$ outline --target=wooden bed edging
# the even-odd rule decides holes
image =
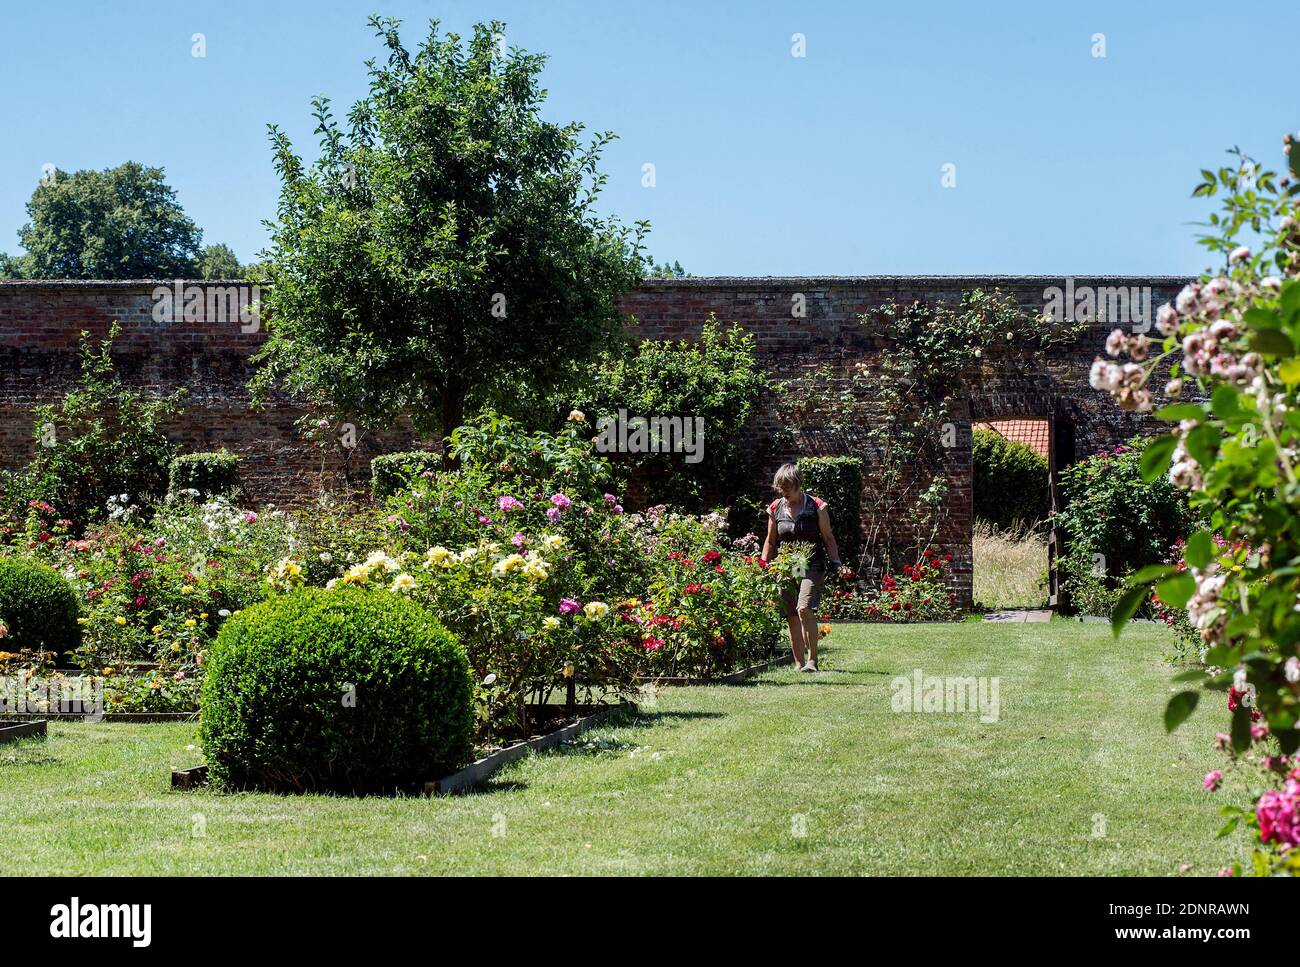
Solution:
[[[427,796],[456,794],[467,791],[480,784],[504,766],[530,753],[555,746],[568,739],[573,738],[620,712],[636,710],[636,704],[625,702],[590,714],[569,725],[545,735],[498,750],[476,761],[458,772],[424,785],[423,794]]]
[[[0,722],[0,745],[9,742],[28,737],[45,737],[47,733],[47,722],[43,719],[34,719],[29,721],[9,723]]]

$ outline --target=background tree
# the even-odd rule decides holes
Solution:
[[[225,244],[218,243],[204,247],[199,262],[199,276],[204,279],[234,279],[243,277],[244,270],[233,250]]]
[[[283,190],[266,257],[268,340],[258,358],[263,366],[253,387],[261,395],[274,384],[345,414],[383,420],[409,413],[419,430],[448,432],[463,422],[467,407],[508,402],[524,381],[541,388],[567,379],[622,331],[616,298],[642,278],[644,222],[631,229],[598,216],[592,208],[606,179],[596,171],[601,149],[614,135],[602,132],[583,145],[580,124],[559,125],[541,120],[543,56],[501,49],[503,23],[479,24],[465,43],[455,34],[440,35],[435,21],[423,46],[411,53],[401,44],[395,19],[370,19],[389,52],[384,66],[369,61],[370,93],[352,108],[346,133],[334,122],[327,98],[314,100],[321,149],[319,161],[307,168],[278,127],[269,129]]]
[[[731,502],[751,488],[756,463],[768,455],[756,449],[748,432],[770,382],[757,360],[756,338],[734,324],[725,330],[712,315],[705,321],[698,342],[645,340],[631,351],[609,353],[590,370],[576,402],[595,426],[603,417],[616,418],[621,408],[630,417],[677,416],[703,420],[703,460],[688,464],[681,453],[648,453],[619,455],[615,465],[628,479],[634,478],[640,503],[670,503],[698,510]]]
[[[660,264],[652,263],[647,269],[646,278],[682,278],[690,277],[679,261],[675,260],[670,263],[666,261]]]
[[[26,260],[24,256],[11,256],[6,253],[0,253],[0,279],[20,279],[26,277],[27,272],[26,265]]]
[[[165,183],[162,169],[127,162],[115,168],[68,173],[57,170],[39,184],[26,207],[31,220],[18,231],[25,251],[23,273],[30,278],[106,279],[180,278],[195,274],[202,233],[177,203],[174,190]]]

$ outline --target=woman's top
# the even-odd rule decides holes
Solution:
[[[790,507],[786,499],[778,498],[769,505],[769,513],[777,523],[778,545],[790,541],[812,544],[812,553],[809,560],[809,568],[822,568],[826,562],[826,552],[820,529],[819,510],[826,506],[825,502],[805,492],[801,509]]]

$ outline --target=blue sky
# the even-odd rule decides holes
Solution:
[[[1299,126],[1293,44],[1300,31],[1300,5],[1272,3],[1243,22],[1239,7],[1209,2],[962,3],[784,2],[421,2],[417,0],[208,2],[9,1],[0,38],[6,135],[0,147],[0,251],[16,252],[27,201],[46,163],[68,170],[113,166],[129,159],[161,167],[209,242],[224,241],[248,261],[267,240],[261,221],[274,213],[278,187],[264,130],[278,122],[302,149],[312,149],[309,100],[323,92],[343,110],[365,91],[364,60],[380,50],[365,21],[370,11],[400,17],[413,46],[432,16],[463,34],[475,20],[505,19],[509,44],[549,54],[547,116],[620,134],[604,157],[609,183],[602,207],[626,220],[651,220],[650,251],[699,275],[942,273],[1144,274],[1197,272],[1208,262],[1191,225],[1211,209],[1188,197],[1202,167],[1220,164],[1235,143],[1280,169],[1280,135]],[[206,37],[207,57],[191,57],[191,35]],[[956,188],[941,187],[944,164],[956,165]],[[642,187],[642,165],[655,164],[656,187]],[[806,57],[790,55],[795,32],[806,37]],[[1092,57],[1095,33],[1105,34],[1106,57]]]

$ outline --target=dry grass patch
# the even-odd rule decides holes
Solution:
[[[1048,592],[1046,539],[1041,527],[1027,525],[1017,522],[1007,529],[1000,529],[986,521],[976,520],[973,535],[973,595],[976,603],[995,610],[1011,608],[1037,608],[1043,606]]]

